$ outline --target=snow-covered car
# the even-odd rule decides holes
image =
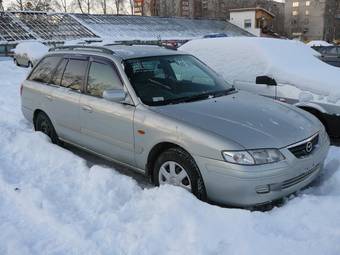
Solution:
[[[28,42],[23,42],[18,44],[14,50],[14,60],[15,64],[19,66],[32,67],[38,62],[38,60],[48,52],[49,48],[45,45],[39,42],[34,41],[30,41]]]
[[[240,38],[228,38],[200,39],[191,41],[181,47],[180,50],[193,54],[211,67],[225,79],[241,90],[245,90],[272,98],[295,105],[313,114],[321,120],[331,137],[340,137],[340,72],[338,68],[328,65],[320,60],[320,54],[316,51],[302,43],[297,41],[263,38],[238,37]]]
[[[340,46],[316,46],[311,48],[317,51],[321,54],[321,60],[328,64],[329,64],[333,66],[340,67]]]
[[[319,40],[314,40],[312,41],[311,41],[307,43],[307,46],[311,47],[324,46],[331,46],[333,45],[325,41]]]

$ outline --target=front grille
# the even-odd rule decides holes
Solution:
[[[319,143],[319,136],[318,134],[313,137],[309,139],[299,143],[299,144],[288,148],[291,153],[296,157],[299,158],[303,158],[311,154]]]
[[[315,172],[320,169],[320,166],[318,165],[316,166],[310,170],[296,177],[290,179],[283,182],[281,187],[282,189],[286,189],[303,181],[313,174]]]

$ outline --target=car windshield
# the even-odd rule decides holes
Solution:
[[[138,96],[144,104],[152,106],[190,102],[221,96],[233,93],[234,88],[228,84],[210,69],[194,57],[189,55],[172,55],[168,56],[164,56],[130,59],[124,62],[125,71]]]

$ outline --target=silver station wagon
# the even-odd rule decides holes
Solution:
[[[34,124],[35,130],[47,134],[53,143],[66,142],[106,158],[127,166],[148,176],[155,185],[168,184],[183,187],[202,200],[227,205],[246,207],[271,202],[295,192],[309,184],[319,175],[329,148],[329,139],[322,124],[313,116],[295,107],[244,92],[238,91],[224,81],[209,68],[193,56],[153,46],[124,46],[112,45],[101,47],[71,46],[52,50],[36,65],[22,85],[22,110],[25,117]]]

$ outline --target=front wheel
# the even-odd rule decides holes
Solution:
[[[153,173],[153,177],[154,183],[158,186],[164,184],[168,184],[176,186],[181,187],[193,193],[198,199],[205,201],[207,200],[205,187],[201,176],[198,168],[192,157],[185,151],[179,148],[170,148],[161,154],[156,161]]]
[[[39,131],[43,133],[49,137],[54,144],[58,144],[59,140],[55,130],[52,123],[49,118],[45,113],[41,112],[39,112],[35,119],[34,128],[35,126],[35,131]]]

